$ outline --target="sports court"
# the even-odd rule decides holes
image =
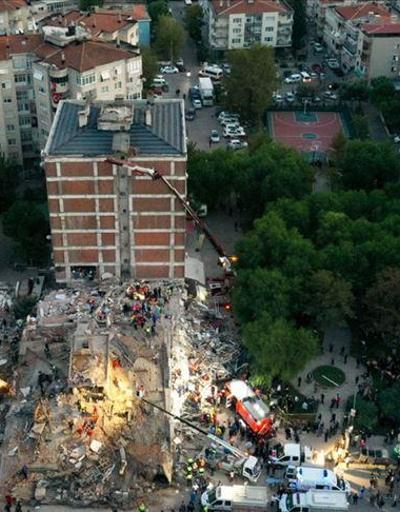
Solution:
[[[271,137],[275,140],[295,148],[300,151],[315,155],[323,155],[326,157],[329,152],[332,141],[337,134],[342,130],[345,135],[349,135],[341,114],[336,112],[308,112],[280,111],[280,112],[268,112],[268,126]]]

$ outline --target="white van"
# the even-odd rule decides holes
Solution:
[[[279,501],[279,510],[282,512],[324,512],[328,511],[335,512],[343,512],[349,510],[349,504],[345,493],[340,491],[311,490],[305,493],[284,494]]]
[[[309,73],[305,72],[306,71],[302,71],[300,72],[301,78],[303,83],[308,83],[312,81],[312,79]]]
[[[199,76],[212,78],[210,79],[217,81],[222,79],[223,77],[223,69],[216,65],[205,65],[199,72]]]
[[[299,467],[289,466],[286,472],[286,476],[289,482],[290,487],[297,491],[306,491],[311,489],[343,491],[349,494],[351,490],[350,484],[345,480],[337,475],[330,469],[314,467]]]
[[[239,486],[241,485],[227,486],[222,485],[207,491],[202,494],[201,499],[201,505],[211,511],[220,512],[231,512],[248,510],[260,512],[266,512],[268,509],[269,496],[267,487],[258,487],[247,485]]]

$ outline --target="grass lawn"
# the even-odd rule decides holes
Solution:
[[[314,379],[323,386],[328,387],[337,387],[335,383],[339,386],[345,382],[345,373],[340,369],[336,367],[328,365],[320,366],[316,368],[313,372]]]

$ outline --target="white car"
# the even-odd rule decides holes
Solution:
[[[239,120],[239,115],[231,113],[227,111],[222,111],[217,117],[219,122],[221,123],[227,119],[232,119]]]
[[[224,118],[220,123],[223,128],[227,126],[228,125],[234,125],[239,126],[239,121],[237,118],[233,117],[231,118]]]
[[[246,134],[243,127],[239,126],[237,127],[225,127],[223,131],[223,136],[226,138],[233,138],[244,137],[247,135]]]
[[[287,92],[285,96],[286,102],[290,103],[294,103],[296,98],[295,96],[296,95],[291,92]]]
[[[160,70],[162,74],[172,74],[179,73],[179,71],[177,67],[172,65],[169,65],[162,67],[161,70]]]
[[[328,90],[324,92],[323,95],[325,98],[326,99],[332,100],[336,100],[338,95],[329,90]]]
[[[220,138],[219,134],[217,130],[211,130],[210,139],[211,142],[214,143],[218,143],[220,142]]]
[[[299,74],[293,74],[286,78],[285,79],[285,83],[289,84],[290,83],[296,83],[301,81],[302,79],[301,75]]]
[[[193,99],[192,102],[193,107],[195,110],[200,109],[202,108],[202,104],[201,100],[197,99]]]
[[[400,143],[400,135],[395,135],[393,139],[394,143],[396,144]]]
[[[239,139],[231,139],[228,143],[227,145],[228,149],[237,150],[243,149],[248,147],[248,143]]]
[[[273,102],[277,104],[279,104],[283,103],[284,99],[284,97],[280,94],[274,94],[272,98]]]

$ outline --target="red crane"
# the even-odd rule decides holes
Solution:
[[[212,233],[206,223],[200,219],[189,203],[167,179],[160,173],[154,169],[140,166],[125,160],[109,157],[105,161],[129,169],[136,175],[143,175],[151,177],[154,180],[161,180],[171,192],[172,192],[182,205],[187,214],[190,216],[198,228],[203,232],[218,254],[219,258],[219,264],[224,268],[225,272],[230,273],[232,272],[232,266],[231,261],[225,251],[221,244]]]

